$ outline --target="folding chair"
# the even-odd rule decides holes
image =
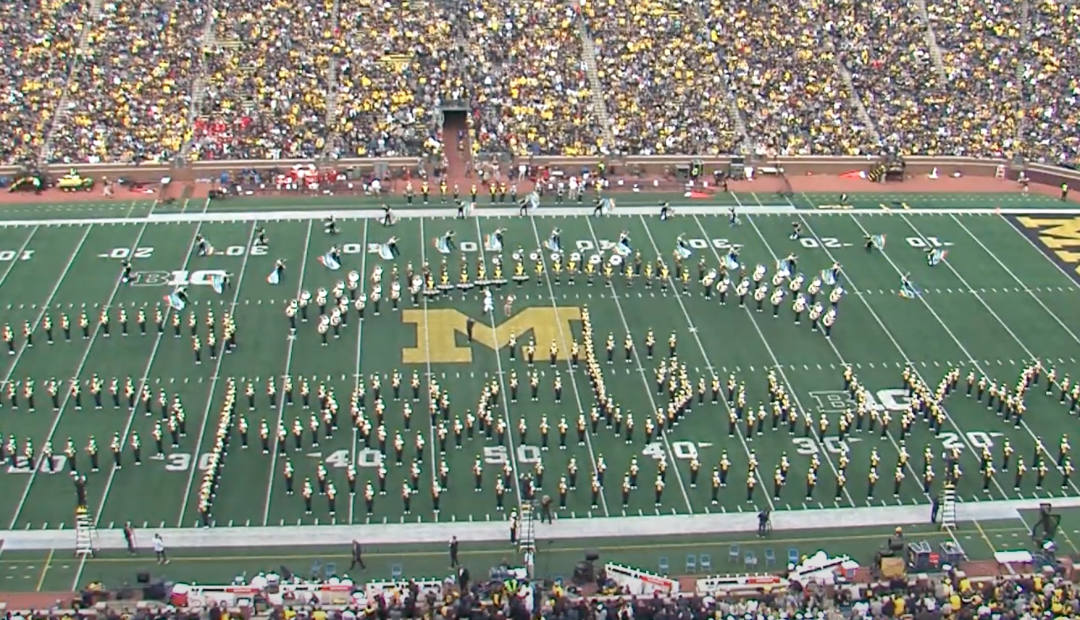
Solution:
[[[768,567],[776,564],[776,556],[774,550],[771,548],[766,548],[764,551],[765,566]]]
[[[758,564],[758,560],[756,555],[753,551],[749,551],[745,553],[744,560],[744,567],[748,569],[752,568],[756,569]]]
[[[693,554],[688,554],[686,557],[685,570],[686,568],[686,574],[693,574],[696,572],[697,564],[697,556]]]
[[[712,566],[711,559],[711,555],[703,552],[700,556],[700,560],[699,562],[701,569],[705,573],[711,572]]]
[[[729,548],[729,563],[736,564],[740,561],[741,555],[740,546],[737,544],[732,544]]]
[[[792,547],[788,549],[788,563],[795,565],[798,565],[800,562],[800,556],[799,552],[797,548]]]
[[[670,568],[668,558],[665,556],[660,556],[658,559],[658,570],[660,575],[666,575],[670,573]]]
[[[403,567],[399,564],[395,564],[391,566],[391,575],[392,579],[396,581],[401,579],[403,575]]]
[[[314,560],[312,564],[310,573],[312,580],[320,580],[322,577],[322,560]]]
[[[327,579],[337,576],[336,573],[336,563],[327,562],[324,566],[324,574]]]

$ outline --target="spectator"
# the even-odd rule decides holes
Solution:
[[[604,146],[600,123],[601,113],[593,107],[602,100],[591,92],[582,55],[582,32],[577,11],[569,4],[539,0],[505,3],[488,0],[454,0],[458,3],[466,49],[477,64],[470,73],[475,91],[473,116],[474,150],[495,153],[508,153],[519,156],[558,154],[572,156],[597,155]]]
[[[199,0],[155,0],[139,4],[127,2],[103,3],[100,16],[82,24],[88,31],[78,62],[74,64],[67,89],[67,109],[58,111],[48,160],[55,162],[77,163],[163,161],[178,153],[187,139],[191,109],[191,81],[199,70],[197,47],[205,19],[206,3]]]
[[[850,93],[837,74],[835,52],[822,44],[824,26],[820,12],[803,3],[762,2],[755,0],[712,0],[708,24],[728,51],[725,61],[732,80],[735,100],[752,139],[759,149],[783,155],[858,155],[879,153],[880,149],[852,107]]]
[[[331,59],[339,42],[333,29],[334,0],[230,0],[228,10],[219,10],[213,23],[211,52],[206,55],[205,91],[195,94],[199,104],[199,118],[194,127],[193,159],[255,159],[310,158],[321,155],[326,144],[327,96],[329,91]]]
[[[25,0],[8,0],[0,3],[0,51],[4,60],[0,65],[0,144],[0,160],[5,166],[22,162],[36,162],[44,143],[67,82],[70,63],[74,60],[79,34],[78,28],[86,19],[86,3],[73,0],[47,0],[40,2]]]
[[[671,10],[670,4],[657,0],[586,3],[588,22],[596,43],[601,82],[614,123],[615,151],[646,155],[688,153],[714,155],[731,153],[741,139],[730,116],[725,85],[722,46],[698,10]]]

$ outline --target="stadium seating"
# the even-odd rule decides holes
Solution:
[[[203,90],[195,95],[198,101],[198,118],[194,130],[193,158],[310,158],[322,153],[326,142],[327,96],[330,86],[330,62],[337,40],[333,28],[333,0],[275,0],[263,3],[252,0],[233,0],[229,11],[221,11],[213,24],[210,45],[214,50],[207,55]]]
[[[1017,152],[1053,164],[1080,160],[1079,84],[1072,69],[1080,59],[1075,42],[1080,13],[1073,3],[1033,0],[1018,8],[1002,0],[913,3],[890,0],[783,3],[725,0],[553,3],[536,0],[509,4],[483,0],[336,3],[332,0],[232,0],[212,12],[198,0],[154,0],[141,4],[45,0],[41,5],[18,0],[0,6],[5,61],[0,112],[0,158],[5,164],[39,159],[69,163],[170,160],[187,151],[193,159],[284,158],[441,155],[443,147],[438,108],[450,101],[469,111],[467,150],[515,155],[723,154],[747,144],[758,151],[782,154],[877,154],[884,146],[908,154],[1009,156]]]
[[[616,151],[645,154],[693,153],[714,155],[732,152],[738,137],[725,100],[721,47],[709,30],[700,11],[688,9],[693,3],[683,4],[684,10],[672,10],[671,4],[657,0],[587,4],[587,23],[596,43],[600,79],[611,110]]]
[[[73,0],[46,0],[42,2],[31,2],[27,0],[10,0],[0,4],[0,47],[3,51],[4,62],[0,64],[0,132],[0,159],[5,165],[27,160],[36,160],[43,146],[50,124],[58,109],[68,76],[68,68],[79,40],[78,28],[85,18],[85,3]]]
[[[140,4],[120,2],[101,4],[101,15],[80,26],[88,29],[86,41],[73,68],[67,90],[69,105],[56,119],[49,160],[74,163],[89,162],[137,162],[169,159],[180,151],[188,137],[192,79],[199,69],[197,44],[206,20],[206,4],[195,0],[155,1]]]

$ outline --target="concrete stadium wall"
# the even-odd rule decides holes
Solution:
[[[185,166],[152,164],[90,164],[76,165],[56,164],[46,167],[51,177],[63,176],[72,166],[85,176],[118,178],[125,177],[137,182],[156,182],[168,175],[175,183],[188,183],[200,179],[216,179],[221,173],[246,169],[265,170],[290,168],[294,165],[315,163],[341,169],[352,168],[365,173],[373,172],[377,163],[386,164],[391,171],[418,166],[420,158],[376,158],[320,161],[302,160],[232,160],[192,162]],[[915,157],[906,157],[908,176],[922,176],[937,168],[940,175],[945,176],[957,171],[966,176],[994,176],[998,166],[1005,166],[1007,178],[1015,179],[1023,169],[1032,182],[1056,187],[1063,183],[1080,187],[1080,171],[1043,164],[1028,164],[1021,168],[1005,160],[992,160],[963,157]],[[833,175],[856,170],[867,170],[877,158],[857,157],[801,156],[797,157],[781,157],[768,161],[768,165],[783,167],[787,176]],[[686,165],[694,158],[690,156],[641,156],[607,160],[611,174],[627,174],[631,169],[647,174],[661,174],[677,165]],[[555,166],[567,168],[594,166],[600,159],[537,156],[528,160],[532,165]],[[730,162],[731,156],[699,158],[707,168],[726,167]],[[19,174],[18,166],[0,167],[0,175],[13,176]]]

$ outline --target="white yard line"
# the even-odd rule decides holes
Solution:
[[[276,444],[277,440],[275,439],[267,483],[266,499],[264,508],[263,527],[268,524],[270,513],[272,495],[277,467],[278,456],[280,449]],[[305,241],[295,297],[299,298],[302,291],[308,259],[314,220],[308,222],[307,234]],[[284,371],[280,378],[282,381],[290,376],[295,342],[298,335],[290,333],[288,340]],[[286,399],[279,398],[277,423],[269,430],[276,435],[277,429],[282,423]]]
[[[136,394],[140,394],[150,381],[150,372],[164,335],[158,333],[139,382],[136,386]],[[101,517],[101,512],[104,507],[116,475],[117,470],[115,466],[111,468],[97,508],[92,514],[93,522],[96,528]],[[195,250],[196,245],[203,223],[198,223],[184,258],[183,269],[187,269]],[[129,417],[122,434],[121,445],[127,445],[127,438],[137,414],[137,407],[131,407]],[[79,562],[79,566],[73,579],[72,587],[73,591],[78,589],[88,556],[83,555]],[[57,425],[71,395],[68,390],[56,419]],[[96,329],[80,366],[80,371],[88,356],[93,343],[98,333]],[[168,307],[163,315],[163,324],[172,313],[172,308]],[[198,469],[197,457],[190,465],[193,469]],[[118,278],[118,283],[113,292],[114,297],[121,285]],[[137,241],[141,239],[146,228],[145,224]],[[49,436],[50,441],[55,431],[55,425]],[[209,205],[209,198],[204,206],[204,211]],[[137,243],[132,249],[133,254]]]
[[[1080,344],[1080,339],[1075,332],[1063,322],[1061,318],[1042,301],[1022,280],[963,223],[960,219],[953,214],[952,218],[991,259],[996,263],[1060,326],[1076,344]],[[1018,230],[1019,235],[1031,244],[1038,252],[1042,256],[1052,264],[1059,266],[1035,246],[1031,239]],[[1070,282],[1075,286],[1075,282],[1069,277]],[[1009,227],[1015,229],[1012,225],[1005,222]]]
[[[364,297],[366,293],[367,274],[366,267],[368,253],[368,230],[370,218],[365,218],[361,246],[362,251],[360,272],[360,280],[357,287],[359,296]],[[357,332],[355,366],[353,375],[354,381],[354,393],[358,388],[362,378],[361,370],[362,356],[362,342],[363,328],[365,320],[357,316],[356,320]],[[350,447],[350,463],[355,469],[357,466],[357,448],[359,444],[359,433],[350,413],[350,421],[352,441]],[[349,526],[354,523],[356,493],[350,493],[348,519]]]
[[[782,381],[786,385],[794,403],[801,412],[810,412],[801,403],[796,391],[784,371],[783,367],[757,322],[751,310],[748,306],[745,311],[755,329]],[[819,432],[815,425],[811,423],[810,428],[815,440],[822,449],[826,460],[835,477],[839,477],[839,471],[826,448],[825,438],[820,436]],[[764,236],[748,215],[747,220],[767,250],[774,261],[780,259]],[[856,505],[846,485],[844,486],[844,493],[852,507]],[[736,196],[732,194],[741,211],[742,205]],[[699,220],[697,222],[699,229],[705,231]],[[789,300],[785,297],[785,304]]]
[[[899,343],[880,317],[869,303],[863,296],[859,296],[867,310],[886,336],[892,343],[907,365],[924,384],[931,386],[937,384],[926,381],[918,371],[905,350]],[[971,442],[960,426],[948,411],[946,407],[942,406],[941,410],[947,420],[955,430],[958,437],[968,449],[966,452],[969,457],[977,459],[980,452]],[[919,297],[924,305],[938,321],[968,359],[965,363],[977,363],[970,354],[925,300]],[[904,274],[886,253],[879,252],[900,276]],[[857,286],[846,271],[843,274],[843,280],[848,283],[853,291],[857,290]],[[1005,499],[1009,496],[997,479],[993,478],[994,485]],[[800,218],[809,233],[820,241],[819,237],[804,218]],[[870,235],[867,231],[855,217],[851,218],[865,235]]]
[[[974,291],[966,280],[952,265],[949,261],[941,261],[943,265],[966,287],[973,292],[975,298],[999,324],[1020,347],[1028,357],[1028,363],[1041,359],[1033,353],[980,295]],[[979,373],[985,376],[991,376],[971,354],[929,303],[921,296],[917,297],[934,317],[952,340],[956,343],[962,353],[969,358],[972,365]],[[1041,449],[1055,469],[1060,470],[1056,465],[1057,460],[1043,444],[1040,439],[1032,430],[1026,421],[1021,420],[1021,425]],[[901,219],[920,237],[925,237],[910,221],[904,214],[900,214]],[[887,254],[881,253],[900,276],[904,273]],[[1080,489],[1074,481],[1070,480],[1070,486],[1076,493],[1080,494]],[[867,234],[861,224],[856,218],[852,217],[853,221]]]
[[[425,327],[423,343],[425,354],[427,389],[425,397],[428,406],[425,410],[425,416],[428,422],[428,440],[432,462],[429,465],[433,487],[439,486],[439,482],[437,470],[438,466],[436,432],[430,412],[430,385],[435,379],[430,360],[431,355],[429,329]],[[426,240],[424,224],[425,219],[421,218],[419,222],[419,232],[421,252],[421,265],[427,265],[426,248]],[[425,326],[428,324],[429,301],[428,296],[422,294],[422,308]],[[514,465],[515,479],[517,475],[516,462]],[[402,438],[408,445],[408,436]],[[507,419],[507,426],[508,430],[512,428]],[[448,291],[446,295],[451,295],[454,291]],[[438,521],[438,515],[435,515],[434,520]],[[499,351],[496,347],[496,357]],[[502,393],[505,397],[505,388]],[[513,448],[511,443],[511,452]]]
[[[552,309],[557,312],[557,304],[555,294],[548,267],[548,261],[536,223],[535,217],[530,214],[529,219],[537,246],[537,251],[543,265],[544,273]],[[579,415],[585,415],[587,411],[577,381],[577,374],[568,358],[565,362],[567,373],[570,379],[577,405]],[[597,464],[597,459],[591,439],[591,432],[585,432],[586,448],[589,452],[591,468],[594,474],[598,473]],[[569,351],[573,334],[564,333],[562,321],[558,321],[560,345],[562,351]],[[605,494],[601,493],[600,498],[604,516],[610,516]],[[477,232],[481,237],[478,243],[482,253],[483,245],[483,239],[480,230],[479,220],[477,220]]]
[[[725,380],[720,378],[715,367],[712,363],[698,334],[698,330],[678,291],[679,285],[669,273],[669,281],[672,287],[673,294],[681,309],[689,331],[695,340],[703,360],[711,375],[719,380]],[[764,494],[769,510],[774,512],[775,508],[770,486],[767,486],[759,468],[755,471],[760,490]],[[657,256],[661,258],[663,254],[654,239],[644,216],[639,216],[644,230]],[[751,451],[741,428],[735,433],[749,460]],[[730,416],[734,413],[728,400],[724,397],[723,402]],[[752,411],[747,410],[746,415],[751,415]],[[720,260],[718,253],[715,257]],[[716,252],[714,246],[712,252]]]
[[[1005,224],[1028,243],[1043,259],[1049,263],[1065,277],[1069,284],[1069,289],[1080,289],[1080,285],[1066,269],[1062,264],[1054,260],[1044,252],[1044,248],[1040,248],[1038,244],[1005,218],[1007,214],[1001,213],[999,217]]]
[[[48,311],[53,300],[66,277],[69,273],[74,262],[94,226],[90,224],[75,247],[62,271],[45,301],[41,306],[41,311],[37,315],[31,325],[32,333],[36,333],[44,316]],[[20,343],[19,348],[4,377],[0,382],[0,386],[5,386],[11,381],[20,360],[28,348],[25,338]],[[20,326],[13,326],[14,331]]]
[[[773,249],[760,229],[752,218],[746,218],[764,245],[774,261],[779,260],[779,256]],[[834,476],[838,474],[838,470],[833,464],[823,437],[819,437],[818,430],[811,430],[826,456],[827,461],[834,472]],[[833,340],[829,338],[823,338],[833,352],[842,367],[848,364]],[[913,483],[921,487],[922,475],[914,469],[910,460],[907,465],[907,469],[912,476]],[[886,436],[899,456],[901,447],[891,433]],[[836,261],[831,254],[827,248],[823,248],[830,261]],[[852,501],[852,497],[845,486],[845,492],[849,500]],[[778,371],[787,383],[781,366]],[[796,396],[794,399],[797,406],[802,409]],[[699,227],[702,227],[699,220]]]
[[[207,222],[248,222],[255,219],[265,222],[294,221],[313,221],[333,216],[340,221],[380,217],[383,210],[374,208],[344,209],[314,209],[296,206],[273,209],[229,212],[173,213],[149,214],[142,218],[64,218],[0,221],[0,228],[39,226],[85,225],[90,223],[107,224],[158,223],[181,222],[186,223]],[[791,203],[784,205],[743,206],[743,215],[790,215],[830,217],[849,215],[927,214],[934,215],[978,215],[992,217],[1000,215],[1039,215],[1072,216],[1080,215],[1080,208],[1061,209],[1047,208],[1007,208],[997,211],[991,208],[917,208],[887,211],[881,209],[857,208],[841,211],[816,211],[795,208]],[[680,215],[724,216],[731,205],[676,204],[672,205]],[[398,215],[403,219],[422,218],[439,218],[452,219],[457,211],[452,208],[403,209]],[[555,207],[545,204],[539,217],[589,216],[593,207]],[[517,217],[517,207],[486,208],[473,217]],[[619,206],[618,216],[654,215],[657,209],[652,206]]]
[[[878,325],[882,332],[890,341],[896,350],[904,360],[906,366],[910,367],[920,381],[929,386],[937,384],[926,381],[917,369],[916,364],[897,340],[891,331],[863,295],[855,295],[863,304],[870,315]],[[950,415],[946,407],[942,406],[942,411],[946,419],[954,429],[958,438],[969,448],[965,452],[968,457],[978,459],[979,452],[971,442],[956,420]],[[843,271],[842,280],[846,285],[844,289],[856,294],[860,290],[847,271]],[[821,238],[813,229],[807,220],[800,215],[800,219],[806,230],[822,247]],[[993,483],[1004,499],[1009,496],[995,477]],[[852,217],[865,236],[869,234],[854,217]],[[826,249],[826,256],[835,262],[835,257]],[[880,252],[892,265],[896,267],[884,252]],[[970,358],[970,354],[964,353]]]
[[[35,225],[27,236],[8,266],[0,278],[0,288],[5,283],[8,277],[14,269],[16,265],[20,262],[23,254],[40,228],[40,226]]]
[[[666,450],[668,460],[671,464],[675,474],[677,482],[686,505],[689,514],[693,515],[695,511],[689,496],[675,455],[665,432],[659,433]],[[649,413],[650,416],[661,410],[654,398],[652,388],[647,377],[648,371],[642,362],[636,343],[632,350],[638,373],[651,406]],[[626,334],[632,334],[618,294],[613,284],[610,288],[611,294]],[[590,216],[586,215],[585,220],[589,229],[596,251],[600,251],[600,241],[592,225]]]
[[[200,453],[214,406],[214,398],[221,375],[221,370],[226,356],[223,342],[216,362],[199,432],[196,442],[188,479],[179,511],[176,526],[181,528],[195,479],[200,472]],[[234,284],[234,295],[227,312],[232,315],[239,304],[241,286],[247,271],[248,263],[258,227],[258,222],[253,220],[246,247],[246,251]],[[126,444],[128,432],[135,418],[136,409],[133,409],[123,437]],[[112,475],[108,482],[112,484]]]
[[[8,528],[13,530],[39,472],[40,468],[36,463],[15,510]],[[90,355],[93,346],[101,332],[98,326],[94,326],[93,331],[73,376],[78,379]],[[68,389],[55,416],[45,439],[46,442],[52,441],[72,393]],[[102,307],[109,308],[123,284],[118,274],[114,285],[108,298]],[[149,225],[144,222],[128,254],[134,254]],[[68,269],[74,261],[74,254],[68,264]],[[83,240],[90,234],[88,230]],[[42,313],[49,308],[47,304]],[[55,285],[59,288],[59,282]]]

